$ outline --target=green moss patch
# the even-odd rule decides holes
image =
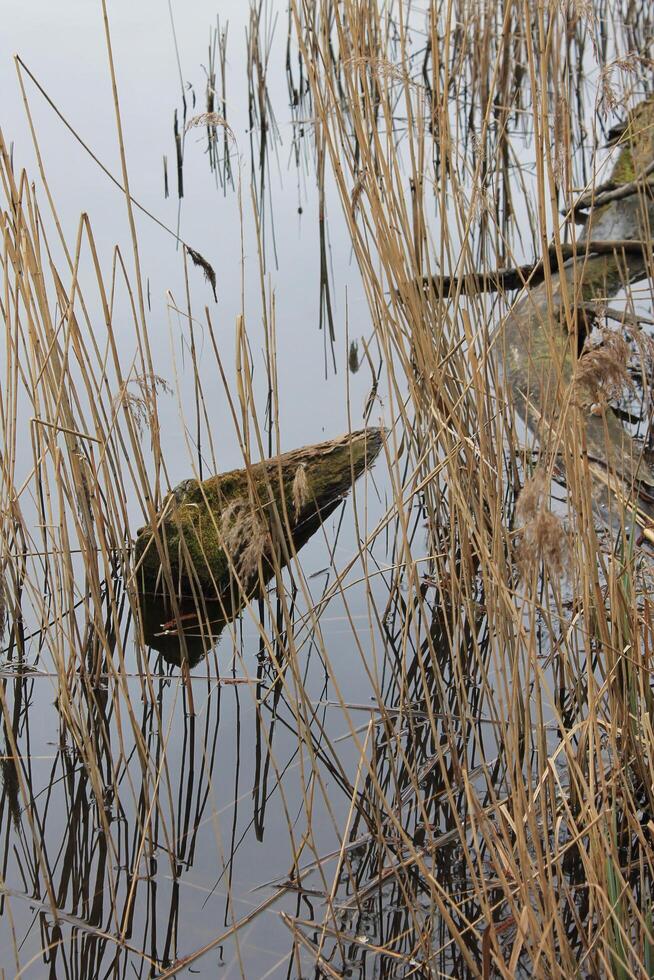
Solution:
[[[298,548],[311,536],[351,487],[352,483],[376,458],[382,445],[382,430],[368,429],[334,440],[305,447],[243,469],[220,474],[201,482],[188,479],[165,497],[156,531],[147,525],[138,532],[135,549],[140,584],[144,591],[163,590],[167,580],[180,596],[201,593],[214,598],[242,590],[249,594],[274,574],[275,560],[283,564],[291,546]],[[298,500],[296,475],[302,468],[302,495]]]

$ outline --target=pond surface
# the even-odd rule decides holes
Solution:
[[[252,372],[252,397],[266,456],[372,425],[387,427],[389,443],[374,466],[301,551],[301,568],[285,572],[284,588],[249,604],[187,678],[151,649],[146,670],[119,574],[104,608],[120,658],[92,684],[71,666],[67,674],[74,697],[66,702],[44,623],[24,619],[25,651],[18,670],[13,638],[2,661],[4,753],[0,759],[0,968],[2,976],[51,977],[212,976],[298,979],[315,975],[317,960],[327,975],[367,978],[438,974],[422,967],[409,936],[434,916],[429,894],[410,909],[400,879],[380,875],[384,860],[401,866],[404,846],[378,800],[382,794],[418,848],[428,833],[440,842],[430,865],[432,877],[460,898],[462,919],[477,920],[458,829],[470,784],[504,771],[499,724],[482,697],[488,679],[480,666],[493,643],[480,594],[455,621],[429,577],[428,518],[419,494],[411,495],[401,539],[411,541],[410,561],[400,544],[397,516],[387,517],[398,484],[413,472],[396,450],[402,439],[396,390],[388,380],[333,174],[317,168],[311,100],[303,96],[294,106],[287,79],[288,10],[284,2],[256,5],[266,87],[249,89],[248,47],[254,22],[246,0],[162,4],[115,0],[109,14],[131,194],[163,227],[139,210],[135,213],[154,373],[162,380],[157,399],[165,487],[244,464],[229,400],[239,383],[237,348],[244,322]],[[25,65],[95,156],[120,180],[120,163],[101,5],[3,0],[5,31],[0,39],[1,126],[16,165],[36,180],[39,168],[11,53],[17,52],[47,178],[67,240],[75,241],[80,212],[88,213],[107,277],[115,244],[129,257],[131,244],[124,198],[34,85]],[[514,119],[516,158],[510,169],[515,195],[509,251],[516,261],[532,259],[530,190],[534,181],[532,133]],[[113,320],[121,361],[126,366],[138,358],[128,295],[117,290]],[[429,940],[445,975],[472,976],[442,918]],[[210,57],[217,58],[216,112],[227,116],[209,153],[205,125],[185,126],[205,110]],[[201,268],[188,263],[189,301],[179,238],[204,257],[216,273],[216,297]],[[589,52],[576,128],[595,114],[583,94],[595,85],[598,71]],[[424,12],[405,4],[415,41],[417,80],[424,46]],[[124,501],[131,535],[144,521],[142,499],[128,483]],[[32,446],[19,446],[15,486],[31,472]],[[458,722],[462,679],[477,725]],[[62,651],[72,664],[94,638],[70,628],[63,640],[79,635],[80,649]],[[583,186],[593,147],[587,139],[576,163]],[[275,335],[276,403],[270,402],[270,337]],[[183,154],[183,198],[179,193],[174,113]],[[497,320],[506,307],[506,298],[487,299],[488,320]],[[413,800],[407,769],[418,773],[424,801]],[[415,601],[403,572],[408,565],[422,583]],[[100,338],[103,314],[97,298],[88,308]],[[218,52],[225,35],[224,94]],[[151,435],[146,425],[140,435],[148,461]],[[551,714],[544,713],[546,740],[555,733]],[[474,234],[473,247],[483,254],[485,236]],[[201,420],[196,399],[199,379],[204,399]],[[23,510],[37,522],[37,499]],[[335,936],[329,922],[338,921],[346,942]],[[426,716],[442,721],[436,738]],[[367,804],[367,824],[353,801]]]
[[[0,964],[5,976],[152,976],[209,942],[213,949],[177,975],[300,976],[300,966],[289,955],[293,938],[279,916],[280,909],[311,918],[313,898],[263,884],[287,879],[297,847],[300,865],[335,850],[350,808],[349,783],[359,757],[350,732],[370,718],[370,687],[355,647],[361,646],[370,669],[383,673],[383,651],[371,639],[380,629],[361,583],[349,589],[346,603],[336,594],[320,621],[324,643],[356,709],[345,718],[309,631],[298,626],[308,711],[315,713],[316,744],[310,748],[317,774],[308,776],[294,708],[282,691],[270,689],[276,675],[262,647],[256,606],[223,635],[215,652],[195,672],[191,681],[194,715],[180,677],[152,652],[152,678],[145,695],[125,617],[126,672],[119,689],[107,678],[80,720],[99,756],[94,778],[63,730],[56,707],[58,680],[36,637],[27,643],[27,659],[38,673],[14,679],[9,661],[3,682],[20,765],[13,763],[10,737],[3,757]],[[262,415],[266,405],[259,270],[251,200],[251,141],[256,161],[259,138],[249,122],[246,36],[251,17],[245,2],[172,5],[174,32],[165,3],[111,4],[110,18],[132,195],[211,262],[217,275],[217,304],[199,269],[189,270],[197,310],[207,303],[232,381],[237,314],[245,311]],[[262,12],[262,46],[270,35],[268,94],[277,116],[265,166],[265,285],[276,306],[280,447],[283,451],[361,427],[373,379],[367,363],[356,374],[348,370],[349,340],[370,336],[370,320],[342,221],[329,222],[329,255],[335,340],[319,328],[321,295],[317,192],[311,149],[301,145],[296,165],[294,123],[285,80],[287,14],[282,5]],[[89,4],[5,3],[0,65],[4,96],[1,123],[17,164],[36,174],[35,158],[11,55],[16,51],[75,130],[113,174],[120,171],[101,8]],[[184,424],[192,430],[194,385],[186,323],[171,307],[185,304],[182,260],[174,238],[138,212],[137,227],[147,290],[155,372],[176,392],[159,400],[163,453],[172,486],[192,472]],[[23,73],[50,186],[67,235],[73,235],[81,211],[89,213],[106,266],[114,244],[130,249],[124,200]],[[175,110],[184,131],[178,52],[189,118],[204,110],[208,50],[215,31],[228,29],[226,79],[232,180],[224,187],[209,165],[204,127],[184,134],[183,199],[178,199],[173,126]],[[302,555],[316,599],[357,551],[351,504],[346,502]],[[219,470],[243,464],[226,399],[210,357],[202,379]],[[385,511],[386,479],[382,460],[369,484],[356,489],[372,528]],[[125,363],[134,344],[132,324],[113,319]],[[337,759],[320,758],[322,728],[331,740],[344,735]],[[301,841],[318,771],[322,785],[311,803],[314,840]],[[233,936],[231,927],[263,905],[261,913]],[[241,262],[239,192],[242,198],[244,266]],[[144,776],[139,751],[144,748],[153,764]],[[209,341],[199,332],[200,371]],[[376,425],[385,415],[379,400],[371,413]],[[306,605],[300,596],[294,615],[299,625]],[[166,155],[170,196],[164,197],[164,159]],[[144,520],[132,502],[133,530]],[[379,572],[377,592],[383,607],[384,575]],[[389,559],[377,547],[374,559],[383,567]],[[107,801],[101,820],[97,796]],[[214,462],[203,458],[205,476]]]

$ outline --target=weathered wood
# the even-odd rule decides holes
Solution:
[[[473,296],[478,294],[521,289],[526,286],[532,288],[546,279],[545,261],[541,259],[537,261],[516,266],[503,267],[482,273],[467,273],[460,276],[439,276],[435,275],[423,278],[422,283],[423,288],[433,290],[437,297],[450,298],[459,291],[464,295]],[[550,272],[559,272],[559,266],[573,258],[578,260],[594,255],[605,255],[623,252],[638,255],[651,248],[650,243],[631,240],[608,240],[592,241],[581,239],[576,243],[551,244],[547,249]]]
[[[155,526],[140,528],[135,543],[135,558],[146,640],[173,662],[180,662],[180,627],[191,626],[182,645],[190,661],[196,660],[217,637],[225,624],[239,612],[247,598],[257,593],[307,540],[313,535],[349,491],[353,483],[376,458],[382,446],[383,429],[370,428],[332,440],[298,449],[250,466],[211,477],[204,481],[186,480],[166,496]]]
[[[609,203],[626,198],[633,194],[640,193],[645,183],[652,187],[654,168],[654,161],[651,161],[633,180],[621,183],[611,179],[600,186],[584,194],[576,200],[572,206],[573,215],[580,211],[585,211],[593,208],[597,209]]]

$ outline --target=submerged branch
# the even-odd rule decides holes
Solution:
[[[383,430],[373,427],[320,443],[307,446],[241,469],[220,474],[203,481],[187,479],[167,496],[154,526],[147,525],[139,531],[135,542],[136,572],[147,640],[171,662],[180,662],[180,632],[184,633],[188,656],[193,664],[213,644],[225,624],[236,616],[248,597],[257,594],[313,535],[350,490],[354,481],[373,463],[382,448]],[[178,592],[172,605],[163,587],[165,565]]]

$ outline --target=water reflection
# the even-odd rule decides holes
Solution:
[[[445,481],[437,512],[398,517],[400,531],[390,522],[360,560],[365,587],[342,584],[314,630],[264,609],[261,629],[278,656],[266,658],[257,631],[236,630],[225,677],[209,670],[182,678],[161,665],[199,664],[243,605],[244,593],[230,586],[216,598],[172,595],[142,587],[140,606],[145,640],[162,655],[151,674],[122,655],[134,646],[122,605],[93,608],[81,627],[66,620],[49,675],[24,675],[22,635],[18,671],[1,676],[3,752],[0,758],[0,939],[5,969],[58,977],[163,976],[199,969],[211,977],[224,965],[242,976],[304,976],[326,962],[333,974],[371,978],[422,975],[474,976],[483,971],[484,912],[491,907],[513,941],[511,855],[494,853],[501,821],[509,818],[506,793],[539,775],[548,760],[547,726],[532,738],[528,703],[539,695],[534,679],[517,664],[510,676],[492,674],[499,640],[487,618],[484,591],[460,598],[461,552],[472,565],[478,553],[475,531],[451,521]],[[568,848],[550,869],[570,932],[569,946],[587,952],[589,898],[578,852]],[[401,570],[423,552],[424,519],[440,520],[445,532],[435,552],[453,555],[445,577],[406,587]],[[325,134],[318,146],[320,300],[325,332],[334,340],[325,203]],[[262,160],[257,190],[258,209],[270,191],[267,159],[273,139],[263,77],[257,76],[253,159]],[[472,133],[482,87],[462,29],[456,28],[452,80],[472,72],[461,131]],[[582,743],[572,730],[586,708],[573,679],[562,672],[558,688],[573,751]],[[299,550],[340,503],[337,493],[294,530],[292,545]],[[508,143],[513,80],[507,70],[493,110],[502,139]],[[512,229],[509,184],[514,178],[503,147],[500,229],[508,239]],[[423,77],[440,85],[438,24],[432,17]],[[303,133],[307,86],[300,60],[292,112],[297,141]],[[544,823],[536,810],[524,853],[544,839],[573,832]],[[547,623],[537,640],[540,666],[557,653]],[[73,590],[68,579],[47,584],[58,616],[60,591]],[[448,418],[447,405],[424,428],[427,442]],[[487,873],[488,904],[482,909],[473,886]],[[512,699],[493,701],[493,685],[513,684]],[[290,549],[279,544],[270,574],[282,570]],[[638,861],[625,866],[625,881],[638,887]],[[356,526],[350,521],[347,556],[356,550]],[[442,102],[429,94],[430,126]],[[531,975],[522,955],[513,963],[517,974]],[[372,407],[382,371],[373,364]],[[102,660],[99,673],[90,679],[83,666]],[[322,560],[328,566],[337,547],[331,538]],[[515,32],[516,57],[522,61],[523,33]],[[267,61],[267,47],[253,45],[253,57]],[[376,102],[370,116],[370,137],[377,133]],[[579,678],[588,673],[580,645]],[[483,561],[502,560],[501,546]],[[311,402],[311,427],[321,415]],[[24,629],[18,616],[12,637]],[[419,958],[433,950],[429,965]]]
[[[318,770],[331,787],[331,806],[345,810],[358,794],[324,736],[339,729],[325,707],[315,706],[308,725],[299,726],[296,705],[273,665],[260,662],[253,677],[195,677],[193,684],[193,712],[185,683],[157,672],[149,676],[103,674],[97,686],[80,676],[75,724],[83,736],[73,741],[47,709],[50,688],[47,676],[3,676],[3,745],[0,793],[0,852],[1,856],[0,937],[5,954],[15,949],[15,960],[35,965],[36,975],[94,977],[165,976],[191,967],[203,951],[203,971],[240,958],[244,977],[259,976],[285,960],[284,976],[290,963],[287,939],[279,935],[277,918],[265,914],[274,905],[295,917],[306,911],[312,888],[278,873],[292,868],[293,858],[272,845],[290,830],[299,857],[305,817],[295,832],[282,813],[290,801],[301,802],[304,790],[298,759],[298,740],[307,740]],[[308,683],[325,698],[320,666],[310,654],[305,670]],[[256,920],[256,934],[235,937],[234,921],[244,922],[251,914]],[[272,621],[264,625],[284,645]],[[252,891],[264,881],[272,882],[261,892]]]
[[[240,606],[234,604],[229,612],[223,602],[216,600],[197,601],[191,598],[182,599],[175,602],[167,595],[147,592],[140,590],[139,597],[145,643],[160,654],[169,665],[180,665],[185,659],[191,667],[195,667],[218,642],[225,625],[238,614]]]

